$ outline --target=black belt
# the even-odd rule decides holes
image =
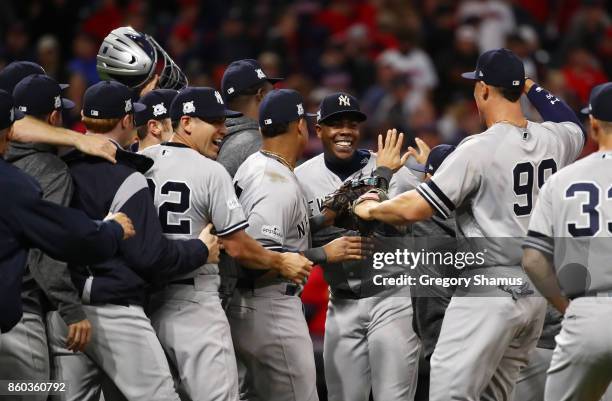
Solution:
[[[343,299],[354,299],[352,300],[363,299],[373,297],[389,289],[382,286],[377,286],[375,287],[370,287],[366,288],[362,287],[360,288],[359,293],[353,291],[349,289],[344,289],[330,288],[330,292],[334,298]]]
[[[185,279],[175,280],[168,283],[170,285],[195,285],[195,281],[194,278],[187,278]]]
[[[253,290],[257,289],[255,280],[243,278],[237,280],[236,288],[242,289]],[[299,288],[298,285],[291,283],[286,283],[285,295],[293,296],[297,294]],[[270,284],[281,284],[279,283],[271,282]]]

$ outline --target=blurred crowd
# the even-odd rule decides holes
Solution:
[[[99,0],[95,1],[67,0],[14,0],[0,4],[0,66],[15,60],[36,60],[56,80],[72,84],[67,95],[77,102],[76,111],[85,88],[98,80],[95,57],[101,40],[117,26],[128,25],[154,36],[185,71],[192,85],[219,86],[223,71],[232,60],[257,57],[269,76],[287,78],[281,85],[297,89],[308,99],[310,111],[314,110],[322,97],[332,91],[348,91],[358,96],[369,118],[364,127],[365,146],[380,132],[394,126],[412,137],[419,136],[431,145],[442,143],[458,143],[464,136],[479,132],[482,128],[472,97],[472,82],[460,79],[460,72],[473,70],[479,53],[492,48],[507,47],[523,58],[528,75],[565,99],[576,111],[587,103],[590,88],[612,78],[612,44],[611,3],[600,0],[304,0]],[[66,121],[78,130],[79,115],[67,116]],[[320,150],[318,141],[312,141],[307,152],[313,154]],[[531,118],[538,119],[531,110],[525,109]]]

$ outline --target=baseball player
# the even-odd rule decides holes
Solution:
[[[115,165],[75,152],[66,157],[75,187],[71,206],[84,211],[94,219],[115,211],[125,211],[131,215],[136,229],[136,236],[122,245],[116,258],[106,262],[87,266],[77,265],[71,271],[73,281],[79,290],[86,314],[94,327],[90,342],[83,353],[72,353],[65,349],[66,326],[55,312],[48,316],[50,340],[56,379],[70,382],[69,390],[60,397],[69,400],[98,400],[101,378],[108,377],[127,400],[178,400],[168,363],[154,330],[143,309],[147,286],[162,282],[168,277],[193,271],[206,262],[218,259],[218,246],[216,237],[210,234],[210,227],[202,231],[197,239],[172,241],[165,238],[143,172],[152,166],[152,160],[141,155],[119,150],[117,156],[119,163]],[[142,109],[144,105],[132,102],[132,90],[117,82],[102,81],[90,87],[84,94],[82,113],[83,121],[90,132],[107,135],[120,147],[127,145],[133,134],[133,111]]]
[[[51,125],[44,121],[26,115],[24,118],[15,121],[7,135],[7,139],[13,142],[26,143],[42,143],[54,146],[60,146],[75,147],[84,153],[104,158],[112,162],[116,162],[114,157],[116,149],[107,139],[94,136],[85,136],[80,133]],[[45,74],[44,69],[38,64],[27,61],[14,61],[0,71],[0,89],[4,90],[11,94],[16,85],[25,77],[36,74]]]
[[[122,213],[111,215],[102,223],[92,221],[81,212],[59,206],[41,199],[41,190],[35,180],[0,158],[0,189],[3,195],[0,199],[0,207],[11,212],[0,215],[0,273],[3,277],[0,281],[0,355],[4,355],[5,350],[4,337],[22,318],[21,285],[26,263],[28,249],[34,245],[54,257],[74,262],[93,263],[108,259],[115,254],[122,239],[126,239],[134,236],[134,230],[130,219]],[[0,89],[0,149],[5,149],[7,136],[16,120],[23,118],[23,114],[14,107],[12,95]]]
[[[398,224],[428,219],[436,212],[445,218],[455,209],[458,230],[472,248],[483,250],[484,236],[487,253],[486,260],[476,267],[464,270],[460,276],[467,278],[483,277],[495,280],[509,276],[517,286],[466,286],[460,295],[455,293],[445,314],[438,342],[431,360],[430,401],[458,399],[478,400],[482,397],[497,400],[509,399],[520,368],[526,365],[529,353],[535,346],[541,332],[546,304],[541,298],[526,296],[532,293],[528,279],[520,268],[520,247],[518,238],[526,233],[529,219],[540,188],[551,174],[575,160],[584,145],[585,134],[576,116],[565,103],[524,77],[524,67],[519,58],[506,48],[484,52],[479,58],[475,72],[463,74],[465,78],[476,80],[474,94],[478,109],[488,128],[484,133],[466,138],[444,162],[431,179],[417,188],[382,203],[368,199],[355,207],[355,213],[362,218]],[[525,120],[518,101],[522,93],[526,94],[546,122],[540,124]],[[477,290],[480,297],[470,297]]]
[[[376,400],[413,400],[415,392],[420,344],[412,328],[412,313],[409,293],[377,293],[363,287],[365,281],[361,272],[371,268],[369,262],[350,261],[342,263],[323,263],[325,277],[330,286],[331,293],[326,320],[323,357],[328,396],[329,401],[367,401],[371,392]],[[324,198],[341,186],[344,181],[359,177],[372,175],[378,166],[388,166],[379,150],[378,158],[367,150],[357,148],[360,137],[359,126],[367,117],[361,112],[356,98],[346,93],[333,93],[323,99],[318,110],[316,131],[323,144],[324,152],[300,165],[296,170],[296,175],[308,201],[310,217],[321,215]],[[376,173],[385,177],[392,193],[399,193],[417,187],[417,179],[403,166],[391,179],[391,171],[386,174]],[[335,238],[354,234],[347,230],[332,226],[316,232],[312,240],[315,245],[324,244]],[[387,141],[396,136],[394,132],[387,135]],[[393,167],[398,169],[403,163]]]
[[[89,335],[90,325],[80,304],[80,298],[70,278],[66,263],[55,260],[38,250],[31,250],[29,255],[27,270],[23,283],[23,295],[24,314],[20,323],[12,330],[11,334],[4,337],[5,350],[0,357],[0,377],[6,379],[26,379],[42,381],[49,380],[50,372],[46,330],[44,317],[50,305],[56,306],[69,328],[67,348],[75,350],[82,350]],[[11,143],[5,156],[6,160],[36,179],[42,190],[44,199],[67,207],[72,194],[72,183],[66,164],[56,155],[57,149],[48,145]],[[56,126],[61,126],[61,110],[73,108],[74,103],[61,97],[62,86],[46,75],[35,74],[25,78],[16,85],[13,98],[19,110]],[[46,395],[39,395],[37,399],[46,399]]]
[[[226,252],[244,266],[255,269],[272,268],[286,277],[300,282],[308,276],[312,263],[297,253],[278,253],[266,249],[245,233],[247,221],[229,176],[221,164],[215,162],[219,143],[226,131],[225,117],[239,114],[226,109],[219,92],[211,88],[191,88],[187,87],[175,98],[171,112],[174,120],[178,122],[172,141],[146,149],[143,154],[154,159],[154,165],[146,174],[153,192],[163,231],[168,238],[185,239],[192,238],[209,223],[213,224]],[[179,391],[189,400],[238,400],[238,382],[237,369],[229,324],[219,298],[220,278],[218,264],[207,264],[191,274],[174,277],[167,288],[154,294],[151,301],[152,323],[171,362],[177,368],[180,381]],[[210,372],[203,381],[201,374],[205,371]]]
[[[139,151],[160,143],[169,141],[173,134],[172,123],[170,117],[170,107],[178,92],[173,89],[155,89],[140,98],[139,102],[147,106],[144,110],[134,113],[134,124],[137,128],[138,142],[132,145],[131,151]]]
[[[282,81],[282,78],[271,78],[267,76],[258,62],[252,59],[241,59],[233,62],[228,66],[223,75],[221,93],[229,108],[241,112],[241,116],[231,117],[226,120],[228,132],[224,139],[217,159],[227,170],[232,178],[241,164],[252,154],[258,151],[261,146],[262,141],[258,123],[259,107],[266,94],[272,89],[275,83]]]
[[[565,316],[560,334],[556,338],[557,343],[548,372],[544,400],[549,401],[598,401],[612,381],[612,347],[610,343],[612,336],[612,326],[609,318],[612,313],[612,272],[610,268],[610,239],[612,235],[612,134],[612,83],[605,83],[594,88],[591,94],[588,110],[592,136],[599,144],[599,151],[561,170],[548,180],[542,188],[530,221],[528,235],[524,245],[523,265],[535,285],[553,306]],[[566,269],[570,270],[573,280],[559,284]]]
[[[306,200],[293,169],[307,142],[308,136],[302,97],[294,90],[281,89],[269,92],[262,102],[259,112],[259,121],[263,142],[261,150],[248,158],[239,168],[234,179],[234,187],[248,219],[249,226],[246,231],[267,249],[302,252],[315,263],[364,258],[366,245],[360,237],[347,237],[336,240],[320,248],[310,248],[310,228]],[[238,280],[237,290],[229,305],[228,314],[238,362],[241,382],[241,398],[246,400],[291,401],[318,400],[313,348],[298,294],[299,286],[282,279],[272,271],[264,272],[242,269],[243,276]]]

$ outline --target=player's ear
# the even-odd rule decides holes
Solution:
[[[189,116],[182,116],[180,120],[180,125],[187,134],[191,134],[191,130],[192,120]]]
[[[161,135],[161,130],[159,126],[159,122],[156,120],[150,119],[147,123],[147,131],[153,135],[154,137],[159,138]]]
[[[481,92],[481,96],[484,101],[488,100],[488,99],[490,95],[490,87],[487,85],[481,82],[482,87]]]
[[[315,124],[315,131],[318,138],[321,139],[322,137],[322,128],[319,124]]]
[[[261,103],[266,94],[266,91],[264,87],[262,87],[258,89],[255,96],[257,104]]]
[[[47,120],[50,125],[55,126],[61,126],[62,124],[62,119],[61,110],[53,110],[49,115]]]
[[[599,122],[595,119],[594,119],[592,115],[589,115],[589,119],[591,128],[590,133],[591,138],[597,143],[598,143],[598,138],[600,134],[600,132],[599,132],[601,128]]]
[[[126,114],[121,120],[121,124],[122,128],[127,129],[133,128],[133,114]]]

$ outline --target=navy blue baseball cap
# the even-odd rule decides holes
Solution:
[[[241,113],[227,109],[222,97],[220,93],[213,88],[207,87],[187,87],[182,90],[179,93],[174,99],[171,106],[170,116],[173,121],[177,121],[183,116],[193,116],[205,120],[226,117],[237,117],[242,115]]]
[[[55,110],[68,109],[72,109],[76,104],[67,98],[62,98],[62,86],[52,78],[46,75],[35,74],[28,76],[20,81],[15,87],[13,94],[13,99],[16,106],[19,110],[28,115],[41,115],[50,113]]]
[[[592,89],[590,96],[588,107],[581,110],[582,113],[592,115],[595,119],[608,122],[612,121],[612,82],[602,84],[598,85]]]
[[[303,99],[299,92],[290,89],[271,90],[264,98],[261,103],[259,109],[259,122],[260,128],[274,124],[286,124],[300,119],[305,116]]]
[[[417,164],[409,166],[412,169],[420,172],[427,173],[433,175],[437,170],[443,162],[457,147],[453,145],[444,144],[436,146],[432,148],[428,157],[425,165]]]
[[[250,88],[263,81],[267,81],[273,84],[283,80],[283,78],[271,78],[267,77],[260,64],[255,59],[241,59],[233,62],[228,66],[223,75],[221,87],[224,99],[228,101],[242,94],[246,89]]]
[[[14,121],[18,120],[24,117],[24,114],[14,107],[13,99],[11,95],[6,91],[0,89],[0,130],[10,127]]]
[[[120,118],[131,113],[143,111],[146,106],[133,100],[134,93],[129,87],[116,81],[101,81],[87,88],[84,95],[82,112],[85,117],[97,119],[107,119]]]
[[[489,85],[510,89],[515,88],[522,88],[525,81],[525,72],[523,62],[510,50],[503,48],[488,51],[480,55],[477,61],[476,70],[471,72],[466,72],[461,75],[463,78],[482,81]]]
[[[135,121],[135,126],[141,126],[146,124],[150,120],[162,120],[170,117],[170,109],[173,101],[179,92],[173,89],[156,89],[149,92],[140,98],[138,101],[146,106],[145,110],[135,113],[134,117]]]
[[[346,115],[351,118],[359,122],[365,121],[367,118],[365,114],[361,112],[358,100],[350,94],[338,92],[326,96],[321,102],[318,111],[316,115],[317,119],[317,123],[324,123],[335,117],[342,115]]]
[[[37,74],[46,74],[46,73],[43,67],[36,63],[27,61],[16,61],[7,65],[0,73],[0,89],[4,90],[10,93],[12,93],[16,85],[24,78],[30,75]]]

